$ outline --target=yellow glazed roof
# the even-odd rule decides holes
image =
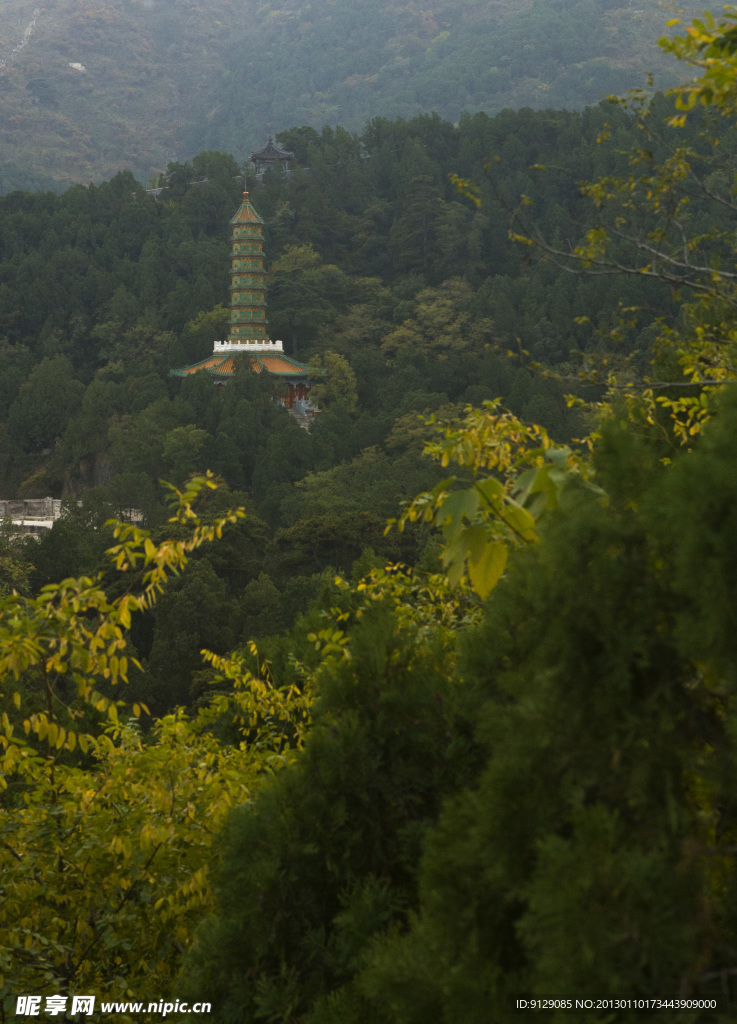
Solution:
[[[249,196],[248,192],[243,192],[243,202],[231,220],[230,224],[245,223],[251,223],[264,224],[263,220],[254,209],[249,200]]]

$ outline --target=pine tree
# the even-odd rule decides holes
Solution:
[[[581,490],[569,494],[543,531],[540,545],[515,553],[509,573],[488,603],[486,621],[468,640],[464,672],[480,693],[479,734],[487,746],[488,763],[477,781],[447,807],[429,836],[419,874],[419,913],[407,935],[391,934],[375,947],[349,990],[326,1001],[309,1022],[337,1024],[337,1020],[482,1024],[500,1018],[514,995],[723,996],[717,980],[735,970],[734,947],[737,736],[734,700],[737,476],[732,445],[737,422],[737,394],[728,390],[699,447],[665,469],[660,432],[643,439],[618,418],[604,428],[596,451],[597,479],[609,493],[605,501]],[[636,1013],[590,1013],[587,1020],[635,1021]],[[725,1018],[705,1010],[688,1018],[700,1022]]]
[[[226,831],[218,884],[219,914],[204,926],[184,972],[183,987],[189,993],[210,992],[216,1019],[225,1021],[300,1020],[314,1001],[351,980],[371,940],[392,923],[404,922],[414,903],[414,880],[424,832],[437,815],[444,796],[458,786],[474,757],[474,746],[458,725],[459,694],[450,669],[453,652],[443,645],[441,629],[424,627],[424,632],[394,619],[385,606],[369,610],[351,635],[350,656],[333,662],[321,676],[318,715],[299,762],[273,779],[256,800],[233,813]]]

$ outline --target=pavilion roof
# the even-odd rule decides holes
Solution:
[[[270,375],[306,376],[309,372],[309,367],[305,364],[301,363],[282,353],[277,354],[259,354],[255,358],[262,368]],[[252,369],[257,369],[254,365]]]
[[[294,159],[294,153],[279,149],[274,143],[271,136],[269,136],[267,145],[260,151],[252,153],[249,159],[253,162],[285,161]]]
[[[250,354],[245,351],[229,355],[215,354],[200,362],[169,371],[172,376],[186,377],[202,370],[219,379],[226,379],[234,376],[236,360],[242,356],[251,360],[251,369],[258,373],[264,372],[268,375],[280,378],[307,378],[310,369],[307,365],[281,353],[277,355],[267,354]]]

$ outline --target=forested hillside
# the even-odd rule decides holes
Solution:
[[[0,485],[3,497],[61,496],[65,513],[41,539],[17,537],[10,523],[0,525],[0,1001],[8,1017],[28,994],[72,1016],[75,997],[95,995],[96,1010],[128,1022],[166,1017],[194,1019],[176,1000],[208,1005],[196,1018],[217,1024],[481,1024],[505,1019],[516,996],[555,996],[563,1003],[541,1019],[569,1021],[568,998],[609,996],[623,1001],[585,1012],[592,1023],[627,1024],[643,1018],[635,1000],[664,999],[659,1020],[711,1024],[732,1018],[737,1001],[735,621],[737,569],[735,179],[737,77],[733,21],[704,20],[670,46],[702,76],[675,99],[557,110],[373,118],[361,129],[293,127],[277,135],[296,163],[245,182],[265,225],[270,334],[313,369],[319,413],[308,433],[279,405],[280,387],[243,364],[223,389],[204,374],[176,379],[168,370],[203,358],[226,332],[230,223],[244,187],[237,157],[216,149],[168,164],[157,199],[126,170],[97,185],[0,197]]]
[[[297,125],[339,124],[357,131],[370,116],[409,117],[433,110],[456,122],[462,110],[496,112],[510,106],[583,108],[605,95],[644,85],[646,72],[653,71],[661,88],[674,80],[673,64],[653,51],[652,40],[665,30],[666,13],[655,0],[640,0],[636,6],[613,0],[494,0],[437,0],[421,6],[388,0],[359,6],[349,0],[288,0],[277,7],[252,2],[240,8],[225,0],[120,0],[100,5],[84,0],[52,0],[41,9],[30,0],[7,0],[0,11],[0,191],[104,179],[127,167],[142,181],[203,149],[227,150],[241,160],[263,145],[267,136]]]
[[[618,356],[647,359],[654,315],[673,316],[671,290],[607,277],[578,277],[526,258],[524,250],[508,241],[509,205],[525,191],[540,228],[559,238],[579,239],[588,206],[572,182],[625,164],[616,149],[634,144],[640,134],[630,116],[602,106],[579,113],[545,111],[466,116],[457,128],[435,116],[370,122],[360,137],[343,130],[300,128],[279,137],[298,154],[292,174],[273,171],[252,186],[252,200],[265,220],[270,331],[299,359],[326,370],[314,390],[322,412],[308,435],[273,402],[273,388],[247,371],[221,394],[206,375],[177,381],[168,370],[204,358],[227,329],[230,224],[242,187],[233,157],[203,152],[189,165],[171,164],[167,189],[155,200],[126,172],[99,186],[76,186],[62,195],[16,192],[1,200],[0,322],[3,328],[0,458],[3,497],[65,497],[71,512],[47,537],[27,547],[31,588],[94,568],[110,538],[96,527],[112,514],[139,508],[152,528],[167,518],[159,478],[181,484],[191,472],[215,471],[249,506],[237,554],[207,555],[201,568],[172,587],[137,641],[152,671],[148,693],[161,692],[160,711],[189,699],[189,678],[204,644],[224,653],[240,640],[284,629],[333,569],[347,571],[367,546],[381,557],[415,563],[425,539],[415,533],[384,535],[384,525],[402,502],[438,479],[435,469],[419,455],[424,434],[417,414],[453,413],[498,397],[526,421],[542,423],[560,443],[580,434],[583,420],[563,399],[570,386],[535,373],[528,364],[539,362],[572,378],[620,325],[619,305],[644,303],[642,318],[624,331]],[[456,192],[447,177],[451,171],[479,180],[483,198],[479,208]],[[604,153],[595,140],[610,119],[613,143]],[[500,155],[490,179],[483,168],[489,153]],[[529,170],[545,161],[572,172]]]

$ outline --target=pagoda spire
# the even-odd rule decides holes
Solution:
[[[241,205],[230,222],[232,226],[231,271],[229,344],[269,343],[267,316],[263,259],[263,221],[250,203],[248,191],[244,191]]]

